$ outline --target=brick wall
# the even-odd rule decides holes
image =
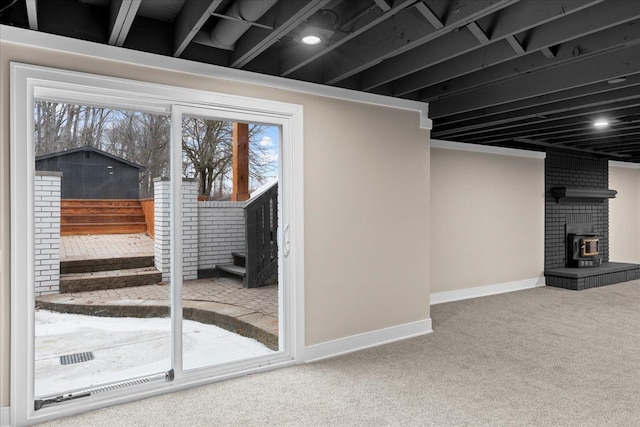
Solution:
[[[600,241],[599,249],[605,263],[609,260],[609,209],[607,199],[602,203],[557,203],[550,193],[551,189],[557,187],[587,188],[596,189],[608,189],[608,161],[589,154],[577,153],[571,153],[555,150],[548,150],[545,162],[545,269],[566,267],[566,224],[593,223],[595,227],[594,231],[599,235]]]
[[[159,178],[154,178],[154,250],[155,266],[162,274],[162,280],[168,282],[170,278],[170,210],[171,206],[170,189],[170,181]]]
[[[154,183],[154,216],[155,220],[154,229],[154,244],[155,266],[162,274],[163,281],[170,281],[170,212],[171,208],[170,187],[170,181],[163,178],[155,178]],[[184,179],[182,186],[183,199],[182,208],[183,280],[197,279],[198,259],[198,238],[197,183],[190,179]]]
[[[199,251],[198,268],[202,270],[214,269],[216,264],[232,263],[231,251],[244,252],[245,248],[244,202],[220,201],[198,202],[198,224],[199,228],[198,245]]]
[[[37,171],[35,176],[34,193],[34,219],[35,225],[34,229],[35,267],[35,296],[59,293],[60,261],[60,206],[62,173],[56,172],[45,172]]]
[[[183,280],[190,280],[197,279],[198,261],[199,254],[198,243],[199,228],[198,227],[198,203],[197,199],[198,193],[198,183],[194,180],[184,180],[182,187],[182,195],[183,199],[182,206],[182,217],[183,273]]]
[[[198,190],[197,181],[185,179],[183,183],[182,227],[183,247],[183,280],[189,280],[198,278],[198,270],[212,271],[218,263],[232,263],[232,251],[245,252],[244,202],[197,201]],[[170,212],[171,208],[170,189],[170,180],[157,178],[154,182],[154,215],[155,219],[154,230],[155,235],[154,244],[155,266],[162,273],[163,281],[170,281]]]

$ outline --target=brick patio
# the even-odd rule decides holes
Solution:
[[[257,339],[273,349],[278,349],[278,285],[255,288],[244,288],[241,279],[232,277],[215,278],[184,281],[182,293],[183,315],[185,319],[215,324],[236,333]],[[110,317],[150,317],[165,316],[169,315],[170,286],[163,283],[152,285],[50,295],[36,298],[37,305],[41,308],[61,312]],[[123,234],[117,235],[83,236],[62,236],[61,241],[61,260],[114,257],[122,257],[153,254],[153,240],[144,234]]]

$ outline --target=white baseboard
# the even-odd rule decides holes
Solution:
[[[304,351],[303,362],[310,362],[337,356],[405,339],[427,334],[432,333],[432,322],[430,318],[424,320],[396,326],[356,335],[343,338],[323,343],[307,346]]]
[[[432,305],[449,302],[473,298],[509,292],[544,286],[545,286],[545,277],[540,277],[531,279],[492,285],[477,287],[451,291],[432,293],[430,304]]]
[[[10,408],[8,407],[0,407],[0,427],[10,427]]]

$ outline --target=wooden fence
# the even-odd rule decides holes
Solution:
[[[151,238],[154,238],[154,199],[141,199],[140,202],[144,214],[145,220],[147,227],[147,232]]]

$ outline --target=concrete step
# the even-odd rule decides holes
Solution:
[[[233,264],[237,266],[244,267],[246,266],[246,254],[243,252],[232,252],[233,260],[234,260]]]
[[[105,271],[128,269],[150,267],[154,267],[154,256],[132,256],[128,257],[108,258],[83,259],[60,261],[60,274],[86,273]]]
[[[245,274],[246,276],[246,271],[245,267],[240,266],[233,264],[218,264],[220,265],[216,265],[216,269],[224,274],[226,273],[238,276],[244,278]]]
[[[156,284],[162,281],[162,276],[160,272],[153,267],[138,268],[84,273],[60,274],[60,293],[66,293],[112,289]]]

